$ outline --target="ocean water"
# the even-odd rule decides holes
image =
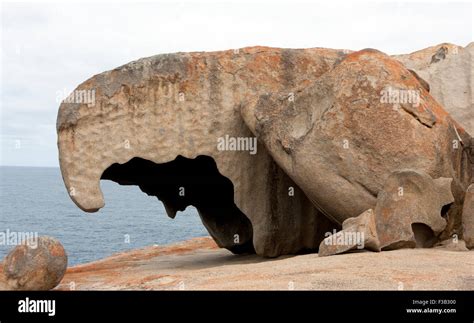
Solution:
[[[6,233],[25,232],[36,232],[40,235],[48,235],[59,239],[67,252],[69,266],[99,259],[121,251],[157,244],[162,245],[208,235],[194,207],[189,207],[172,219],[168,217],[161,202],[155,197],[148,196],[135,186],[122,186],[110,181],[100,181],[105,200],[105,207],[95,213],[86,213],[79,209],[69,197],[62,180],[59,168],[13,167],[0,167],[0,232]],[[0,244],[0,260],[15,246]]]

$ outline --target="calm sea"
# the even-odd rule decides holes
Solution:
[[[69,197],[62,180],[59,168],[13,167],[0,167],[0,232],[36,232],[40,235],[47,235],[59,239],[65,248],[69,259],[69,265],[74,265],[99,259],[121,251],[157,244],[162,245],[201,236],[207,236],[207,232],[201,222],[195,208],[189,207],[183,212],[178,213],[175,219],[168,218],[161,202],[155,197],[146,196],[137,186],[121,186],[111,181],[100,181],[106,204],[104,208],[95,213],[85,213],[78,208]],[[14,247],[0,244],[0,260]]]

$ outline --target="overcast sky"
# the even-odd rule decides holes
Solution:
[[[471,2],[403,3],[399,2],[343,4],[318,3],[271,2],[224,3],[203,1],[199,3],[151,3],[137,4],[91,3],[81,4],[3,3],[1,9],[1,64],[0,165],[43,166],[58,166],[55,126],[59,97],[72,91],[80,83],[93,75],[136,59],[161,53],[184,51],[221,50],[256,45],[297,48],[316,47],[344,48],[357,50],[369,47],[376,48],[390,54],[406,53],[444,42],[466,46],[473,38],[473,10]]]

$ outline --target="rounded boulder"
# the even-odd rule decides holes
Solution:
[[[64,276],[67,266],[67,255],[61,243],[55,238],[45,236],[41,236],[36,239],[33,239],[21,245],[16,246],[6,257],[4,263],[4,273],[8,286],[14,290],[48,290],[52,289],[58,285]]]

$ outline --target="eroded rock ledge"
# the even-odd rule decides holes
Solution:
[[[65,184],[73,201],[84,211],[93,212],[104,206],[104,200],[99,184],[100,179],[109,179],[123,185],[137,185],[145,192],[162,200],[170,217],[191,204],[197,207],[203,223],[219,246],[237,253],[255,251],[258,255],[270,257],[317,250],[326,233],[340,229],[343,222],[375,207],[390,176],[404,170],[425,176],[427,182],[443,181],[443,192],[429,196],[452,196],[445,204],[412,217],[428,227],[429,238],[438,242],[473,230],[463,230],[462,214],[472,214],[471,210],[463,211],[464,196],[474,174],[474,141],[459,122],[470,128],[472,124],[472,44],[464,48],[444,44],[414,54],[392,57],[373,49],[356,51],[325,49],[286,49],[255,47],[211,53],[175,53],[144,58],[92,77],[77,88],[73,99],[61,103],[57,123],[60,165]],[[390,236],[390,246],[407,246],[396,241],[419,240],[410,220],[400,219],[401,223],[410,225],[403,236],[397,236],[397,220],[387,227],[379,217],[377,227],[380,238]],[[459,100],[450,100],[441,80],[456,77],[459,72]],[[415,181],[406,192],[416,199],[436,187],[417,185]],[[234,138],[237,147],[220,148],[218,142],[223,138]],[[249,151],[248,142],[258,138],[257,150]],[[448,112],[460,117],[456,121]],[[403,217],[410,212],[399,212]]]

